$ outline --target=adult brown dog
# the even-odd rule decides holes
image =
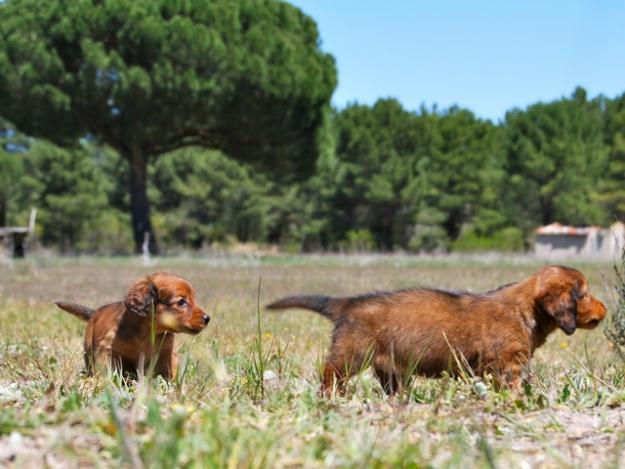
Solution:
[[[606,307],[588,292],[588,281],[577,269],[548,265],[526,279],[482,294],[460,293],[429,289],[416,289],[368,294],[354,297],[340,298],[308,295],[283,298],[266,307],[273,310],[295,307],[315,311],[334,322],[332,341],[323,372],[321,390],[324,395],[331,395],[335,384],[340,393],[344,392],[345,384],[351,375],[358,373],[369,359],[384,390],[389,394],[398,393],[405,378],[415,373],[435,378],[445,371],[456,374],[463,366],[480,376],[490,372],[498,383],[512,387],[519,387],[522,368],[530,359],[535,349],[543,344],[549,334],[559,327],[569,336],[578,328],[593,329],[606,316]]]
[[[177,358],[174,346],[174,333],[181,332],[196,334],[202,331],[211,319],[197,304],[193,287],[188,281],[172,273],[158,272],[139,279],[131,286],[124,300],[103,306],[96,310],[80,305],[62,302],[54,303],[60,308],[86,321],[87,325],[84,340],[84,355],[87,374],[92,374],[95,368],[101,369],[111,365],[126,375],[135,376],[139,370],[145,371],[152,370],[155,375],[161,375],[166,379],[170,379],[176,375]]]

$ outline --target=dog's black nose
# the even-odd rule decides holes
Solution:
[[[203,321],[206,326],[210,321],[210,317],[207,315],[203,315]]]

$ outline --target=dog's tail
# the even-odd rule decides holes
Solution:
[[[95,310],[79,304],[63,302],[56,302],[55,305],[61,309],[74,315],[78,317],[83,320],[88,321],[92,316],[94,314]]]
[[[298,296],[289,296],[276,301],[266,306],[267,309],[272,310],[278,310],[290,308],[300,308],[316,312],[329,319],[334,320],[339,312],[341,300],[339,298],[317,295],[302,295]]]

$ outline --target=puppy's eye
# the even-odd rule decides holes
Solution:
[[[186,299],[182,298],[183,299],[178,300],[177,305],[180,307],[184,307],[188,305],[188,303]]]

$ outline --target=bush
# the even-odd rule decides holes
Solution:
[[[617,307],[613,313],[609,315],[609,320],[608,324],[604,330],[605,335],[612,344],[622,360],[625,361],[625,249],[622,249],[621,256],[620,265],[615,265],[616,282],[615,287],[618,297],[618,302]]]
[[[448,249],[449,240],[446,231],[442,226],[434,225],[419,224],[414,227],[414,232],[409,241],[408,246],[409,250],[417,252],[446,252]]]
[[[350,252],[370,252],[375,250],[375,242],[372,233],[366,229],[357,229],[355,230],[349,230],[346,234],[347,239],[341,242],[340,245],[341,249]]]
[[[449,248],[449,237],[443,225],[446,219],[445,213],[435,208],[426,206],[422,208],[417,217],[416,223],[411,230],[412,232],[408,242],[408,249],[417,252],[447,252]]]
[[[495,232],[490,236],[481,235],[471,228],[465,232],[451,244],[454,251],[470,252],[485,251],[497,251],[504,252],[519,251],[523,249],[523,236],[521,230],[515,227],[506,227]]]

